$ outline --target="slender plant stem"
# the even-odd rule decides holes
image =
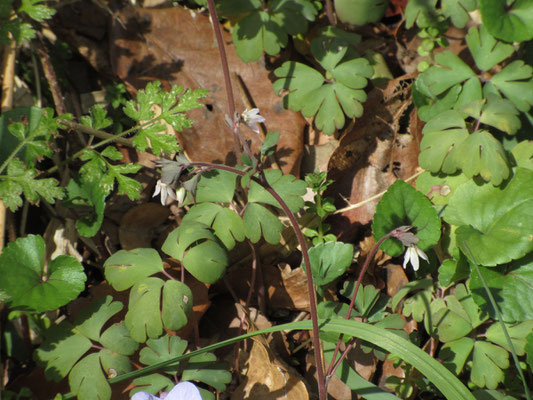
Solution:
[[[350,303],[348,312],[345,319],[350,319],[352,311],[354,307],[358,291],[364,275],[367,269],[375,255],[380,246],[386,239],[390,238],[394,234],[396,230],[393,230],[384,236],[376,243],[367,257],[358,278],[354,292]],[[332,363],[331,363],[327,373],[327,380],[334,374],[340,363],[346,356],[348,352],[344,352],[341,356],[338,361],[335,361],[341,345],[343,337],[343,334],[341,334],[337,342],[332,359]]]
[[[334,16],[332,4],[331,5],[331,0],[325,0],[326,7],[326,12],[330,25],[331,25],[335,26],[336,24],[335,16]]]
[[[502,314],[483,275],[482,275],[478,264],[468,245],[463,240],[462,245],[464,252],[473,264],[476,271],[488,296],[495,313],[504,333],[506,340],[511,352],[518,374],[520,377],[524,387],[524,392],[526,396],[527,400],[533,400],[526,380],[520,365],[514,346],[504,322]]]
[[[317,304],[307,244],[296,218],[285,202],[281,197],[268,183],[263,171],[259,171],[261,178],[252,176],[249,178],[259,184],[273,196],[279,204],[287,216],[295,232],[301,248],[307,279],[307,284],[313,333],[313,347],[317,372],[317,376],[319,396],[319,400],[326,400],[327,396],[321,349],[319,334],[319,330],[317,310]],[[247,173],[236,168],[217,164],[198,162],[193,162],[188,165],[194,167],[203,167],[211,169],[217,169],[235,173],[244,177]]]
[[[101,139],[110,139],[122,145],[130,147],[134,147],[133,144],[133,140],[125,138],[99,130],[94,129],[81,124],[77,123],[73,121],[63,120],[59,120],[59,123],[72,129],[97,137]]]

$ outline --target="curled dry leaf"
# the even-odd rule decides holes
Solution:
[[[265,342],[254,338],[252,347],[249,358],[246,362],[246,367],[243,371],[244,378],[240,386],[237,387],[231,396],[231,400],[256,399],[272,400],[276,399],[297,400],[307,400],[309,397],[306,386],[298,375],[287,365],[280,360],[276,358],[267,346]]]

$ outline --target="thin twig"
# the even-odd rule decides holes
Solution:
[[[97,137],[101,139],[109,139],[113,140],[117,143],[125,146],[133,148],[133,140],[121,137],[117,137],[117,135],[112,134],[99,130],[97,130],[75,122],[66,120],[58,120],[59,123],[72,129],[78,131]]]
[[[386,190],[383,191],[364,200],[358,203],[351,204],[348,206],[341,209],[338,209],[334,212],[331,214],[338,214],[358,208],[368,203],[378,199],[382,196],[388,191]],[[422,170],[409,177],[403,181],[408,182],[414,179],[423,173],[426,170]],[[346,201],[349,203],[347,200]]]

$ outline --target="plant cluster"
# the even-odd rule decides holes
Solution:
[[[233,378],[226,365],[218,361],[213,350],[267,332],[312,329],[319,398],[325,400],[327,384],[334,373],[355,393],[378,399],[411,398],[422,391],[452,399],[531,399],[528,387],[533,367],[533,248],[531,218],[533,211],[533,142],[528,139],[532,128],[533,68],[521,59],[532,36],[533,4],[528,0],[409,1],[405,10],[406,28],[417,27],[423,40],[418,53],[430,57],[418,67],[421,72],[412,84],[412,97],[420,119],[425,122],[418,161],[423,170],[414,187],[400,180],[391,185],[377,206],[371,230],[377,242],[364,263],[356,283],[345,279],[356,252],[353,244],[338,242],[325,218],[337,210],[326,191],[331,182],[325,173],[309,174],[304,181],[275,169],[265,169],[266,159],[275,152],[279,134],[269,131],[257,155],[241,139],[242,163],[237,167],[188,161],[167,125],[179,132],[193,123],[184,112],[201,106],[206,90],[162,89],[158,81],[150,83],[132,100],[124,99],[118,86],[112,108],[122,111],[122,121],[110,117],[104,106],[96,105],[77,123],[71,115],[54,116],[52,108],[20,107],[0,114],[0,199],[13,212],[25,203],[50,205],[59,202],[75,217],[78,235],[92,238],[101,228],[107,201],[114,193],[139,200],[141,185],[132,177],[142,166],[123,162],[123,155],[113,144],[122,139],[136,151],[158,155],[161,178],[156,187],[164,205],[170,196],[186,208],[186,214],[161,246],[161,252],[179,263],[181,276],[165,266],[159,250],[148,248],[115,251],[103,264],[104,277],[115,292],[127,292],[127,305],[109,295],[94,301],[72,320],[56,320],[45,312],[61,308],[77,298],[86,288],[87,277],[81,261],[71,256],[48,257],[43,236],[31,235],[13,240],[0,254],[0,298],[10,309],[7,326],[3,331],[6,357],[20,357],[15,321],[22,316],[43,340],[32,355],[50,380],[68,379],[71,394],[56,398],[111,399],[111,383],[131,379],[133,397],[150,399],[162,391],[186,390],[182,381],[194,381],[203,400],[225,391]],[[309,0],[220,0],[215,9],[230,22],[236,52],[246,63],[277,54],[293,42],[302,54],[300,61],[287,61],[274,71],[273,87],[288,108],[314,118],[314,125],[327,135],[345,127],[346,120],[362,116],[368,82],[376,76],[371,55],[360,50],[361,35],[333,25],[332,3],[326,0],[329,26],[321,22],[322,3]],[[295,322],[249,333],[190,352],[189,342],[172,334],[192,323],[193,293],[185,281],[185,272],[209,285],[225,277],[232,250],[244,245],[252,249],[253,269],[257,263],[256,245],[261,242],[278,245],[288,222],[295,232],[308,280],[311,321]],[[35,33],[30,24],[52,17],[54,11],[37,0],[23,0],[15,10],[11,0],[0,6],[0,42],[30,40]],[[394,258],[406,253],[404,265],[412,264],[411,281],[391,297],[371,285],[362,285],[362,279],[378,248]],[[393,358],[405,370],[405,377],[387,381],[392,394],[361,378],[345,357],[359,338],[362,350],[380,359]],[[357,5],[340,0],[334,2],[337,18],[345,24],[364,25],[382,19],[387,2],[367,0]],[[477,10],[484,24],[468,28],[464,59],[449,50],[436,53],[436,46],[447,46],[445,33],[450,24],[463,29]],[[57,159],[53,155],[66,129],[73,129],[97,138]],[[235,137],[240,138],[239,123],[254,124],[264,121],[256,108],[230,119]],[[317,216],[305,232],[314,246],[309,248],[296,216],[302,210]],[[78,171],[60,184],[55,172],[74,164]],[[410,334],[404,330],[406,318],[416,321],[418,328]],[[312,203],[302,200],[308,188],[314,195]],[[215,16],[213,0],[204,3]],[[341,288],[333,299],[329,293],[334,287]],[[257,282],[252,278],[249,298]]]

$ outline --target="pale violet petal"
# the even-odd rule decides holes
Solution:
[[[135,393],[132,397],[131,400],[160,400],[160,398],[146,392],[143,391]]]
[[[183,381],[174,387],[168,394],[164,400],[203,400],[198,389],[193,383],[187,381]]]
[[[152,197],[156,197],[159,193],[160,195],[162,184],[161,180],[158,180],[156,186],[154,193]]]

